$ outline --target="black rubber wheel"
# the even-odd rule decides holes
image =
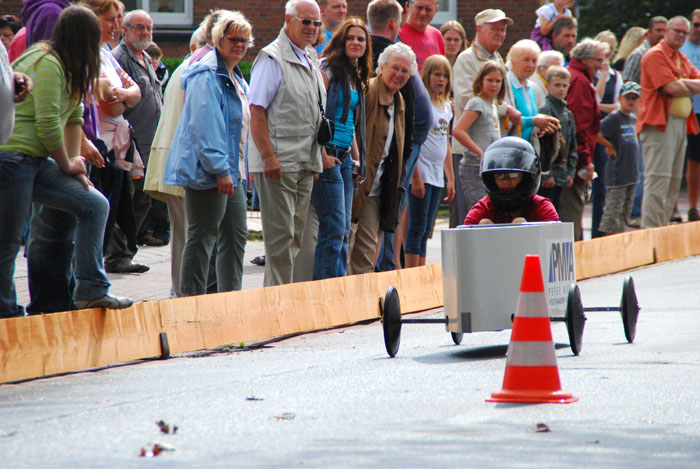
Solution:
[[[631,276],[627,276],[623,284],[623,289],[620,307],[624,330],[628,343],[633,343],[636,333],[636,328],[639,311],[639,308],[633,279]]]
[[[583,310],[579,287],[575,283],[571,285],[568,295],[565,321],[570,341],[570,346],[574,355],[579,355],[581,349],[583,332],[586,319]]]
[[[464,333],[462,332],[457,333],[453,332],[450,333],[455,346],[456,345],[460,345],[462,341]]]
[[[402,327],[401,316],[400,302],[398,293],[394,286],[390,286],[387,291],[385,297],[382,312],[382,319],[385,345],[387,353],[391,357],[395,357],[398,351],[400,343],[401,327]]]

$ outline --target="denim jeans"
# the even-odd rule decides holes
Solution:
[[[644,176],[643,153],[643,149],[640,143],[640,151],[639,156],[637,160],[638,174],[639,174],[638,181],[636,184],[635,189],[632,213],[630,215],[631,218],[641,218],[641,207],[643,192]]]
[[[605,173],[608,160],[608,156],[603,146],[596,143],[594,155],[594,164],[595,170],[598,176],[592,182],[592,216],[591,237],[596,238],[604,235],[599,230],[600,222],[602,218],[605,205],[605,196],[606,188]]]
[[[219,193],[217,188],[202,190],[186,189],[185,206],[188,226],[186,243],[183,251],[180,278],[180,289],[183,296],[199,295],[207,293],[207,283],[210,261],[216,245],[216,269],[217,291],[224,292],[242,289],[243,259],[248,235],[246,214],[247,204],[245,185],[239,183],[231,197]]]
[[[95,188],[85,189],[77,179],[63,172],[51,158],[37,158],[12,151],[0,151],[0,317],[20,313],[23,309],[16,303],[16,292],[13,279],[15,259],[19,249],[21,234],[31,202],[68,212],[77,218],[75,236],[75,264],[76,286],[72,297],[76,300],[88,300],[105,296],[110,285],[104,271],[102,252],[103,236],[109,207],[106,199]],[[50,256],[45,262],[51,262]]]
[[[348,246],[351,222],[351,213],[354,188],[352,177],[353,160],[350,156],[346,156],[341,164],[337,164],[330,168],[324,170],[314,184],[311,197],[319,222],[318,239],[315,250],[314,259],[313,280],[346,276]]]
[[[408,196],[409,220],[407,238],[405,249],[406,254],[417,254],[421,257],[426,257],[426,250],[427,242],[432,231],[434,221],[440,200],[442,188],[425,183],[425,194],[423,198],[417,198],[409,189]]]

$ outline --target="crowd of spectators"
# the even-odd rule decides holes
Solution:
[[[640,216],[642,228],[667,225],[674,217],[687,154],[688,221],[699,220],[697,201],[700,190],[700,100],[700,9],[684,16],[650,18],[648,28],[631,27],[620,41],[610,30],[581,40],[570,0],[555,0],[534,12],[531,38],[521,38],[500,55],[513,19],[500,9],[486,9],[476,14],[473,25],[451,21],[433,28],[439,0],[371,0],[367,6],[367,19],[348,16],[348,0],[288,0],[279,36],[257,53],[248,84],[239,66],[253,42],[255,28],[240,11],[212,10],[192,36],[189,54],[170,77],[153,38],[154,22],[146,10],[127,11],[120,0],[25,0],[21,17],[0,16],[0,318],[92,307],[125,308],[132,300],[111,295],[106,272],[140,274],[150,267],[133,261],[140,244],[171,245],[172,296],[185,296],[240,289],[247,237],[246,212],[253,180],[260,208],[265,249],[265,287],[425,264],[425,250],[440,200],[450,204],[450,224],[525,221],[541,218],[573,222],[575,239],[583,239],[582,214],[589,193],[593,203],[592,237],[625,231]],[[13,274],[16,255],[25,243],[31,301],[26,307],[17,304]],[[529,155],[527,165],[512,164],[498,156],[520,153]],[[464,30],[475,28],[471,43]],[[485,169],[484,154],[494,165]]]

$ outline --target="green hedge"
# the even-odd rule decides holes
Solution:
[[[169,74],[172,75],[173,71],[182,63],[183,59],[181,58],[175,58],[163,57],[161,60],[168,70]],[[250,82],[250,70],[252,66],[252,62],[242,61],[238,64],[241,70],[246,81]]]

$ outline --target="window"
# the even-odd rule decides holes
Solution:
[[[142,9],[149,12],[156,27],[162,25],[191,25],[193,17],[192,12],[193,8],[192,4],[193,0],[124,0],[125,7],[127,12],[136,9]]]
[[[448,21],[457,19],[457,0],[439,0],[438,11],[435,16],[432,23],[435,25],[441,25]]]

